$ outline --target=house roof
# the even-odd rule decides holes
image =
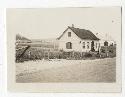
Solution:
[[[81,29],[73,27],[68,27],[58,39],[60,39],[66,31],[68,28],[72,30],[78,37],[82,39],[93,40],[98,40],[100,39],[96,37],[91,31],[83,29]]]

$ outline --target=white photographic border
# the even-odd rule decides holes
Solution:
[[[95,92],[100,93],[104,92],[108,93],[109,92],[121,92],[121,29],[119,29],[119,32],[114,34],[117,34],[118,36],[116,40],[117,44],[116,65],[116,82],[112,83],[81,83],[83,82],[75,83],[62,83],[64,82],[56,83],[16,83],[15,70],[16,72],[15,63],[15,35],[17,35],[13,32],[9,32],[7,25],[7,21],[6,21],[6,25],[7,41],[7,54],[8,60],[7,58],[8,70],[8,78],[7,76],[8,84],[8,90],[18,92],[20,91],[25,92],[60,92],[58,93],[63,92]],[[112,6],[107,8],[118,8],[121,14],[121,12],[122,8],[119,6]],[[99,7],[91,7],[94,8],[101,8]],[[6,9],[6,13],[7,11],[9,9]],[[106,8],[108,7],[104,7],[102,8]],[[66,6],[65,9],[66,11]],[[5,19],[7,20],[7,18]]]

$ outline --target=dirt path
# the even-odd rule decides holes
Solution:
[[[108,59],[94,60],[67,60],[66,62],[66,60],[51,62],[44,62],[44,63],[40,61],[34,62],[29,62],[25,63],[21,66],[20,64],[16,64],[17,68],[17,72],[16,81],[19,82],[29,83],[32,82],[115,82],[115,58],[106,58]],[[26,64],[28,64],[28,68],[27,66]],[[31,63],[33,64],[30,64]]]

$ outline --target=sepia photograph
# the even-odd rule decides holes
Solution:
[[[120,88],[120,70],[121,66],[120,64],[121,42],[121,7],[84,7],[82,8],[10,8],[6,10],[6,27],[8,43],[8,73],[9,79],[13,78],[13,83],[22,84],[24,85],[28,83],[36,84],[39,83],[49,83],[54,84],[62,83],[73,84],[77,85],[77,83],[83,84],[87,83],[88,84],[95,83],[97,87],[103,84],[114,84],[119,83]]]

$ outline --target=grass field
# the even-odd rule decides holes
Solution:
[[[55,82],[107,82],[112,83],[110,82],[115,82],[116,76],[116,58],[107,58],[103,59],[87,60],[55,60],[47,61],[45,60],[29,61],[22,63],[16,63],[16,82],[21,83],[30,83]]]

